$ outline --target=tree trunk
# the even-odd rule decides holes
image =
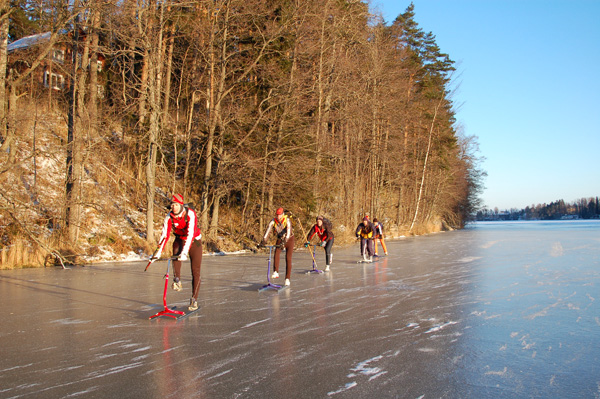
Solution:
[[[149,33],[157,33],[156,39],[153,35],[146,38],[145,42],[149,53],[148,86],[148,104],[150,108],[148,138],[149,142],[148,147],[148,156],[146,166],[146,191],[147,211],[146,215],[147,229],[146,231],[148,243],[155,244],[154,231],[154,203],[156,187],[156,162],[158,150],[158,141],[160,129],[161,103],[162,73],[163,59],[161,50],[163,32],[162,27],[164,11],[164,4],[161,2],[158,26],[153,21],[154,15],[149,15],[150,25]]]
[[[98,135],[98,62],[99,40],[100,16],[99,4],[95,3],[93,6],[92,25],[90,32],[91,38],[91,54],[90,65],[89,102],[88,107],[90,136],[95,139]]]
[[[12,68],[9,72],[9,102],[7,120],[6,127],[7,125],[6,136],[0,148],[0,153],[5,153],[8,149],[8,154],[7,165],[12,165],[15,163],[16,153],[16,147],[14,144],[16,133],[16,113],[18,96],[17,95],[17,87],[13,80],[14,72]]]
[[[79,34],[80,24],[78,15],[75,20],[72,45],[72,75],[70,81],[67,145],[66,168],[66,210],[65,221],[69,240],[73,243],[77,242],[80,230],[81,214],[81,186],[83,167],[82,141],[83,129],[83,111],[85,91],[86,70],[88,62],[89,50],[89,40],[84,45],[84,53],[79,57],[79,47],[80,43]],[[80,3],[76,1],[74,5],[76,13]]]
[[[317,117],[315,133],[315,176],[313,188],[313,196],[319,197],[319,185],[322,153],[321,142],[323,139],[323,135],[326,130],[326,122],[324,118],[326,113],[325,108],[326,97],[325,92],[325,80],[329,73],[325,71],[326,45],[326,25],[328,21],[328,14],[323,14],[322,17],[320,34],[319,39],[319,56],[318,71],[316,79],[317,81]],[[329,10],[329,0],[327,0],[323,6],[324,10]]]
[[[215,41],[214,26],[212,26],[209,44],[209,86],[207,89],[208,132],[205,151],[205,162],[204,177],[201,198],[201,227],[204,232],[208,229],[208,206],[209,198],[210,180],[212,173],[212,169],[213,149],[217,118],[217,106],[216,101],[219,101],[216,93],[215,82],[215,75],[217,71],[215,48]],[[225,32],[223,40],[226,44],[227,35]],[[222,69],[226,65],[221,65]]]
[[[195,96],[196,92],[194,91],[192,95],[191,103],[189,107],[188,121],[186,131],[186,159],[183,178],[184,182],[184,198],[187,198],[188,188],[189,172],[190,166],[192,145],[191,140],[191,135],[193,116],[195,105]]]
[[[414,215],[409,230],[411,232],[417,220],[422,197],[423,190],[425,183],[425,178],[427,170],[428,160],[430,153],[431,147],[434,128],[438,111],[443,99],[443,96],[435,108],[433,118],[430,126],[428,139],[428,143],[424,160],[422,174],[417,198],[416,203]]]
[[[267,135],[264,150],[264,157],[262,174],[261,189],[260,215],[259,228],[261,235],[265,228],[265,213],[266,203],[265,205],[266,197],[265,199],[268,189],[268,183],[267,179],[268,167],[268,159],[270,139],[270,130],[269,128]]]
[[[147,111],[148,86],[149,74],[150,65],[149,67],[149,58],[150,56],[148,47],[144,51],[142,66],[139,96],[138,111],[138,115],[139,127],[141,130],[146,121]]]
[[[6,91],[7,85],[6,77],[8,53],[7,52],[9,25],[9,17],[10,7],[9,0],[0,0],[0,141],[6,140],[7,119],[6,121],[7,113]]]
[[[222,164],[223,160],[219,160],[216,165],[215,178],[216,183],[214,189],[212,210],[210,227],[209,232],[209,236],[216,237],[218,233],[219,214],[220,208],[220,202],[224,195],[223,190],[220,186],[222,182],[221,176],[223,165]],[[222,159],[223,151],[223,141],[219,139],[219,144],[217,150],[218,158]]]
[[[173,60],[174,42],[175,28],[175,24],[172,24],[170,31],[170,35],[168,41],[166,39],[165,42],[168,42],[168,47],[166,56],[166,60],[165,83],[164,95],[163,116],[163,121],[168,121],[169,108],[170,104],[171,79]]]

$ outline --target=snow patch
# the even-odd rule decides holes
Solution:
[[[109,369],[105,372],[93,372],[88,374],[88,377],[93,378],[99,378],[118,373],[125,371],[142,366],[144,364],[140,362],[135,362],[135,363],[117,366]]]
[[[431,328],[425,332],[427,334],[439,331],[448,326],[451,325],[457,324],[457,322],[451,321],[446,323],[445,323]]]
[[[429,348],[428,347],[424,348],[419,348],[418,351],[426,353],[431,353],[437,351],[433,348]]]
[[[29,364],[18,366],[16,366],[0,370],[0,373],[2,373],[13,370],[23,368],[29,367],[33,365],[33,363],[29,363]]]
[[[460,259],[455,262],[457,263],[469,263],[477,260],[482,259],[482,257],[478,257],[473,256],[469,257],[465,257]]]
[[[352,370],[364,375],[370,375],[377,374],[381,372],[381,369],[377,367],[366,367],[370,364],[369,363],[378,361],[382,359],[381,355],[364,361],[359,363],[355,368],[351,369]]]
[[[243,326],[242,328],[246,328],[262,323],[263,323],[267,321],[271,319],[265,319],[263,320],[262,320],[250,323]]]
[[[328,392],[328,394],[326,395],[330,396],[338,394],[348,390],[358,385],[356,382],[351,382],[346,384],[345,385],[345,386],[341,388],[336,391]]]
[[[234,369],[229,369],[227,370],[222,372],[215,375],[211,377],[207,378],[207,380],[209,380],[220,377],[221,376],[225,375],[231,372]]]
[[[504,376],[507,372],[507,367],[504,367],[504,369],[500,371],[489,371],[484,374],[486,375],[493,375]]]
[[[67,398],[76,397],[89,394],[90,393],[98,390],[101,387],[95,386],[93,387],[87,388],[86,390],[73,393],[70,394],[64,397]]]
[[[80,320],[68,318],[66,319],[61,319],[52,321],[51,323],[55,324],[72,325],[81,324],[85,324],[91,322],[88,320]]]
[[[481,248],[486,249],[490,248],[494,245],[500,241],[498,240],[494,240],[496,241],[490,241],[486,243],[484,243],[481,247]]]
[[[550,253],[551,256],[554,257],[560,257],[564,255],[564,250],[561,243],[560,242],[557,242],[553,243]]]
[[[369,378],[369,381],[371,381],[383,375],[387,374],[387,371],[383,371],[374,375]]]

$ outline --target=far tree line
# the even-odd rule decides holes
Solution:
[[[583,219],[600,219],[600,204],[599,197],[591,197],[589,198],[584,198],[568,203],[561,199],[547,204],[540,204],[529,206],[523,209],[500,210],[496,208],[492,210],[485,208],[477,212],[476,220],[480,221],[491,220],[560,220]]]

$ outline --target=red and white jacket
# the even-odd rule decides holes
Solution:
[[[184,241],[184,245],[181,254],[188,254],[193,240],[200,240],[202,236],[200,228],[197,225],[197,215],[193,209],[185,208],[179,215],[175,215],[171,212],[165,217],[163,225],[162,232],[159,242],[161,243],[157,257],[159,257],[168,242],[171,232],[178,238]]]

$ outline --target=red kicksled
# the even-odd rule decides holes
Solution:
[[[167,270],[165,276],[164,275],[165,281],[163,299],[164,310],[161,311],[148,318],[153,319],[162,316],[166,316],[171,317],[177,319],[182,317],[186,315],[186,313],[182,311],[178,311],[174,310],[168,308],[166,299],[168,287],[169,277],[169,271],[170,265],[172,260],[177,259],[177,257],[168,258],[167,266]]]

